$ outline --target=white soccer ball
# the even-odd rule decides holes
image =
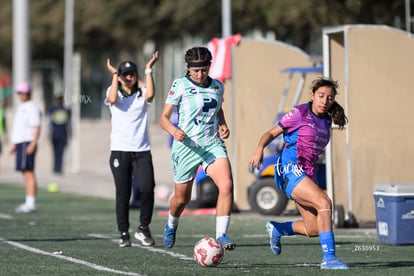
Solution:
[[[155,199],[159,202],[168,202],[171,195],[171,189],[169,186],[165,185],[155,186]]]
[[[195,244],[194,251],[194,261],[204,267],[216,266],[220,264],[224,256],[224,250],[220,243],[214,238],[208,237],[204,237]]]

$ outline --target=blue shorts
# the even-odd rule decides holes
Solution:
[[[16,171],[33,171],[35,166],[35,162],[36,148],[35,151],[31,154],[27,154],[26,152],[27,148],[30,143],[31,142],[25,142],[17,144],[16,145]]]
[[[291,162],[285,164],[281,161],[279,156],[275,165],[274,172],[274,180],[278,188],[289,198],[291,198],[291,195],[294,189],[307,175],[298,165]]]

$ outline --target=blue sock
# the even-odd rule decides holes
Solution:
[[[277,223],[277,227],[275,228],[279,231],[278,232],[284,236],[290,236],[295,235],[295,232],[293,230],[293,222],[291,221],[289,222]]]
[[[334,235],[332,231],[328,231],[330,232],[319,232],[320,243],[322,248],[323,256],[324,254],[324,259],[327,258],[331,258],[336,257],[335,250],[335,246]]]

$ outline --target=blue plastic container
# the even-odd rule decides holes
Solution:
[[[375,185],[374,197],[375,201],[376,221],[377,236],[380,243],[385,244],[397,245],[414,244],[414,184],[396,184],[392,185],[388,184],[381,184],[379,185]]]

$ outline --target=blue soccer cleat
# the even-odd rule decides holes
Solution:
[[[163,238],[164,242],[164,246],[168,248],[172,248],[173,247],[175,243],[176,235],[177,228],[170,228],[167,223],[164,233],[164,237]]]
[[[268,221],[265,226],[266,227],[266,231],[269,233],[270,239],[270,247],[273,253],[277,255],[280,255],[281,253],[281,244],[280,240],[282,235],[278,230],[277,227],[277,223],[273,221]]]
[[[339,258],[335,257],[334,257],[326,259],[324,258],[321,263],[320,266],[321,269],[332,270],[345,270],[349,269],[349,266],[346,264],[342,263],[342,262]]]
[[[234,250],[236,246],[236,244],[225,234],[224,234],[217,238],[217,239],[225,250]]]

